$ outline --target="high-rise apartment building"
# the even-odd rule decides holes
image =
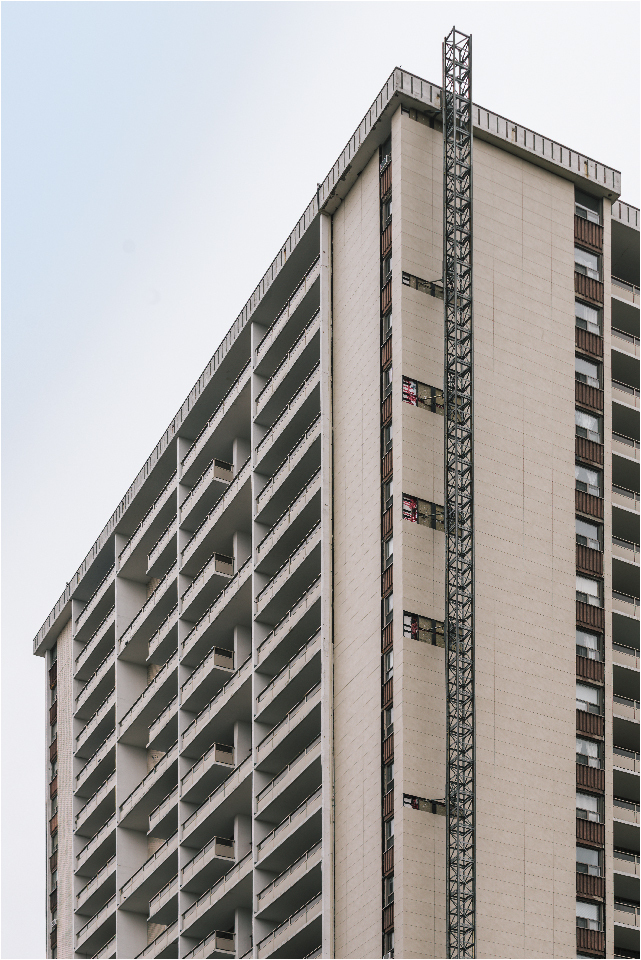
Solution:
[[[447,947],[446,749],[443,212],[442,88],[395,69],[35,638],[33,651],[47,660],[47,951],[51,957],[446,957]],[[473,106],[475,681],[475,956],[484,957],[639,957],[639,211],[620,201],[620,173],[483,108]]]

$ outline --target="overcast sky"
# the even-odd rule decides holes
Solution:
[[[474,101],[621,171],[624,200],[639,205],[638,4],[613,1],[606,3],[416,3],[4,2],[2,8],[3,616],[3,957],[43,957],[45,936],[44,662],[31,656],[31,640],[77,567],[395,65],[438,83],[441,75],[441,41],[453,24],[474,36]]]

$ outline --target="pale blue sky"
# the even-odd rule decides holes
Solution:
[[[152,2],[6,2],[2,3],[3,505],[3,957],[38,957],[44,954],[44,664],[30,655],[32,638],[311,197],[395,65],[439,83],[442,39],[453,24],[474,36],[474,101],[622,171],[623,198],[638,206],[639,16],[637,3],[264,3]]]

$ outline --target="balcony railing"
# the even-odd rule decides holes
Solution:
[[[627,299],[634,303],[639,303],[640,287],[614,276],[611,276],[613,291],[612,291],[615,296],[623,292],[626,294],[625,299]]]
[[[613,852],[614,864],[614,871],[621,872],[638,876],[640,859],[639,854],[631,851],[614,848]]]
[[[235,954],[235,934],[228,932],[214,931],[204,938],[190,951],[184,955],[185,960],[195,960],[195,958],[205,958],[227,952],[233,955]]]
[[[211,479],[219,479],[231,484],[234,478],[233,473],[233,465],[215,458],[213,458],[209,463],[203,472],[182,502],[180,506],[181,516],[191,507],[190,501],[192,497],[198,498]]]
[[[178,797],[178,787],[175,787],[171,792],[164,797],[161,801],[149,814],[150,831],[153,827],[153,824],[157,823],[167,811],[175,805]]]
[[[322,841],[318,841],[293,863],[257,894],[257,901],[260,910],[260,901],[265,898],[271,893],[298,868],[307,863],[315,854],[319,853],[322,847]]]
[[[298,805],[292,813],[288,816],[263,839],[258,843],[257,848],[258,857],[260,858],[262,849],[274,840],[295,821],[305,816],[312,805],[321,797],[322,791],[322,787],[318,787],[315,791]]]
[[[119,651],[122,652],[138,630],[151,609],[152,609],[168,585],[176,575],[177,569],[177,561],[175,561],[147,599],[141,608],[132,620],[120,638],[119,643]]]
[[[625,499],[625,501],[630,501],[629,506],[632,508],[637,508],[640,501],[640,494],[636,492],[620,486],[613,485],[612,489],[613,493]]]
[[[115,623],[115,606],[112,606],[96,629],[93,633],[76,658],[75,662],[76,672],[88,661],[94,650],[98,648],[105,634]]]
[[[165,856],[169,854],[178,847],[178,833],[176,832],[163,843],[145,862],[126,882],[120,889],[120,902],[122,903],[144,877],[151,872],[151,868]]]
[[[321,576],[319,575],[298,599],[264,639],[259,646],[257,652],[259,662],[261,657],[261,653],[265,648],[282,629],[286,626],[287,622],[294,622],[297,614],[302,607],[306,606],[316,587],[320,585]]]
[[[252,852],[250,851],[239,861],[210,888],[197,899],[182,915],[185,924],[190,920],[188,919],[198,913],[200,908],[204,906],[208,900],[213,904],[218,888],[225,885],[226,881],[230,880],[235,872],[239,874],[242,872],[242,868],[251,865]]]
[[[206,752],[185,774],[181,779],[181,784],[185,790],[185,785],[188,779],[196,780],[199,773],[203,771],[207,766],[211,762],[228,766],[230,769],[234,767],[234,750],[232,746],[224,744],[214,743]]]
[[[257,595],[256,600],[257,605],[270,588],[273,588],[282,577],[287,568],[291,568],[304,553],[310,542],[320,531],[321,520],[314,524],[305,537],[299,544],[296,549],[281,565],[268,582]]]
[[[294,355],[312,327],[317,325],[320,315],[320,310],[317,309],[288,352],[278,365],[259,393],[255,400],[255,404],[257,408],[265,392],[270,389],[275,382],[280,372]]]
[[[82,782],[90,772],[90,764],[95,764],[95,767],[108,754],[110,750],[115,748],[115,730],[114,728],[99,745],[86,761],[84,765],[76,777],[76,790]],[[103,752],[103,756],[99,757],[100,752]]]
[[[293,926],[301,919],[305,924],[310,916],[315,917],[318,913],[318,908],[322,903],[322,893],[315,896],[279,925],[258,943],[258,957],[270,955],[266,948],[270,943],[278,937],[286,934],[287,930]]]
[[[256,348],[256,356],[264,349],[265,341],[269,335],[278,323],[283,315],[288,311],[291,304],[303,287],[306,286],[308,279],[316,269],[320,260],[320,256],[317,256],[313,262],[305,275],[298,284],[276,317],[268,327],[263,337]]]
[[[96,891],[110,874],[115,871],[116,863],[115,853],[99,871],[79,892],[76,896],[77,907],[81,906],[89,897],[92,893]]]
[[[629,560],[632,562],[638,562],[639,558],[639,544],[632,541],[625,540],[614,536],[612,538],[613,546],[618,547],[632,555],[624,558]]]
[[[96,833],[80,851],[77,855],[77,861],[79,865],[88,858],[93,851],[98,848],[105,838],[115,829],[116,823],[115,813],[112,817],[102,825]]]
[[[312,488],[317,482],[320,476],[320,468],[318,468],[306,484],[297,494],[293,501],[287,507],[271,527],[258,544],[256,548],[256,553],[258,557],[262,551],[263,545],[278,532],[280,528],[286,526],[290,521],[290,516],[292,512],[301,502]]]
[[[119,566],[121,565],[123,556],[133,543],[134,539],[136,539],[151,518],[152,515],[156,512],[171,485],[175,483],[176,479],[176,471],[174,471],[163,487],[151,506],[147,511],[138,525],[127,541],[123,548],[118,555]]]
[[[295,718],[298,713],[303,711],[307,703],[320,693],[320,683],[316,683],[305,695],[284,717],[258,744],[256,748],[257,753],[264,752],[273,740],[282,733],[287,726],[291,726],[291,723]]]
[[[272,792],[277,784],[282,780],[295,768],[297,764],[316,748],[320,745],[320,735],[313,739],[304,750],[299,754],[276,775],[256,796],[257,803],[264,799],[268,792]]]
[[[314,419],[301,438],[296,443],[282,462],[278,465],[271,478],[260,491],[256,498],[257,507],[260,508],[266,497],[269,492],[273,492],[284,478],[290,471],[292,467],[292,463],[303,451],[310,438],[316,433],[320,433],[320,414],[314,418]]]
[[[90,920],[81,927],[76,936],[76,943],[80,944],[92,925],[95,925],[97,929],[103,921],[107,919],[116,908],[116,896],[114,895]]]
[[[120,811],[121,819],[129,811],[144,794],[152,781],[163,773],[178,757],[178,744],[177,741],[169,747],[166,753],[154,766],[146,775],[123,802],[120,807]]]
[[[276,432],[284,417],[301,401],[311,383],[311,381],[317,377],[320,369],[320,362],[318,362],[305,379],[291,400],[283,409],[256,446],[256,452],[258,453],[266,442],[276,436]]]
[[[250,367],[251,360],[248,360],[244,365],[224,396],[195,439],[186,455],[182,458],[181,465],[185,473],[187,461],[195,459],[197,451],[204,436],[220,413],[224,412],[226,405],[230,396],[237,388]]]
[[[184,875],[188,870],[192,876],[196,867],[213,849],[215,857],[220,857],[234,860],[234,841],[227,838],[220,838],[215,836],[193,857],[186,863],[181,872]]]
[[[203,614],[186,637],[182,640],[182,651],[185,653],[190,642],[196,639],[199,633],[206,625],[208,620],[210,623],[217,615],[219,611],[215,608],[222,607],[228,594],[235,590],[244,574],[251,571],[253,558],[249,557],[242,566],[241,566],[207,610]]]
[[[75,816],[75,823],[76,827],[95,810],[116,786],[116,775],[114,771],[103,781],[91,797],[88,798],[86,802],[80,810]]]
[[[182,824],[183,832],[185,832],[188,826],[205,811],[205,808],[219,795],[223,796],[233,777],[240,781],[251,773],[252,767],[252,759],[250,755],[230,773],[228,777],[220,784],[216,788],[203,802],[198,809],[191,814]]]
[[[162,900],[172,893],[178,892],[178,873],[171,878],[149,902],[149,917],[153,916],[155,912],[158,908]],[[174,889],[172,892],[172,886]]]
[[[136,960],[140,960],[140,958],[155,957],[169,946],[179,935],[179,924],[177,920],[171,924],[161,933],[136,956]]]
[[[97,708],[93,716],[84,726],[76,737],[76,749],[79,749],[89,738],[91,734],[100,724],[115,705],[115,687],[107,695]]]
[[[639,906],[629,902],[614,900],[614,921],[631,926],[639,927]]]
[[[185,729],[182,735],[182,742],[183,748],[192,738],[201,724],[207,713],[211,717],[216,711],[216,704],[223,698],[230,688],[245,673],[249,673],[244,669],[251,659],[251,653],[243,663],[218,691],[212,699],[203,708]]]
[[[613,713],[617,716],[622,716],[629,720],[639,721],[639,714],[640,702],[632,699],[618,695],[613,695]]]
[[[244,483],[249,473],[248,465],[251,459],[249,456],[238,471],[232,482],[228,485],[204,518],[195,530],[186,546],[182,549],[181,554],[184,563],[186,558],[186,554],[192,552],[198,537],[203,529],[218,512],[222,513],[226,507],[233,499],[236,495],[239,487]]]
[[[94,591],[79,614],[76,621],[76,632],[78,631],[87,618],[98,598],[101,591],[107,587],[113,579],[115,564],[112,563],[107,572]]]
[[[319,627],[308,639],[262,691],[258,695],[256,699],[257,706],[266,697],[272,693],[277,683],[285,676],[289,674],[299,659],[305,656],[311,646],[315,643],[321,632]]]
[[[115,665],[115,652],[112,648],[103,659],[83,686],[76,698],[76,710],[81,708],[83,700],[87,699],[91,692],[90,685],[95,684],[96,687],[99,681],[98,676],[104,668],[104,674],[108,673],[108,668],[107,664],[111,665]]]
[[[178,653],[176,652],[161,668],[156,675],[147,685],[127,712],[119,724],[119,730],[122,734],[128,723],[144,706],[148,700],[152,699],[154,695],[168,678],[171,673],[178,667]]]

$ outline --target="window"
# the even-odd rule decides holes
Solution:
[[[54,704],[53,703],[57,701],[57,684],[54,684],[50,689],[50,700],[52,706]]]
[[[394,876],[392,875],[384,879],[384,906],[390,905],[394,900]]]
[[[51,762],[51,779],[54,779],[57,775],[58,770],[57,757]]]
[[[579,464],[575,464],[575,483],[576,489],[594,496],[600,497],[602,488],[602,475],[601,471],[590,469]]]
[[[383,668],[384,672],[384,683],[393,678],[393,649],[384,654],[384,664]]]
[[[384,935],[384,941],[383,948],[384,960],[391,960],[394,956],[394,930],[392,930]]]
[[[575,301],[575,325],[580,328],[600,336],[601,334],[601,315],[599,310],[580,301]]]
[[[383,769],[384,793],[387,794],[394,788],[394,761],[385,765]],[[393,832],[393,818],[392,820],[392,834]]]
[[[383,342],[385,342],[391,334],[392,330],[392,309],[383,317]]]
[[[439,621],[404,611],[403,618],[403,635],[419,641],[424,642],[441,647],[445,647],[444,632],[444,624]]]
[[[575,247],[574,253],[575,261],[575,272],[585,275],[592,279],[601,280],[600,267],[600,260],[599,256],[579,247]]]
[[[391,219],[392,215],[392,201],[391,197],[384,202],[381,207],[381,228],[383,231],[388,224]]]
[[[582,382],[599,389],[601,388],[600,369],[600,364],[586,360],[577,356],[575,359],[575,380]]]
[[[58,831],[56,830],[51,836],[51,854],[55,853],[58,848]]]
[[[383,548],[384,556],[384,569],[386,569],[392,564],[393,560],[393,536],[384,542]]]
[[[577,629],[576,632],[576,654],[593,660],[602,661],[601,640],[600,635]]]
[[[385,709],[383,716],[383,734],[384,740],[393,733],[393,706]]]
[[[577,682],[576,685],[576,708],[593,714],[602,715],[602,706],[603,700],[601,688],[586,684]]]
[[[576,600],[593,606],[602,607],[603,605],[601,593],[601,585],[599,581],[577,575],[576,580]]]
[[[415,406],[421,407],[430,411],[442,414],[444,413],[444,396],[443,391],[439,389],[409,378],[403,376],[402,393],[403,401]]]
[[[57,792],[51,800],[50,817],[53,817],[56,813],[58,809],[58,796]]]
[[[438,530],[444,531],[444,507],[432,503],[418,498],[403,494],[403,518],[415,523],[428,526]]]
[[[51,890],[53,893],[53,890],[57,888],[57,870],[53,870],[51,873]]]
[[[383,286],[390,280],[392,273],[392,258],[390,253],[383,261],[382,268],[382,274]]]
[[[601,769],[603,764],[603,751],[602,744],[598,741],[589,740],[582,737],[576,737],[576,762],[579,764],[589,766],[597,769]]]
[[[577,818],[588,820],[594,822],[603,822],[603,803],[600,797],[577,791],[576,796],[576,812]]]
[[[585,438],[593,442],[602,443],[601,424],[601,418],[578,409],[575,409],[575,430],[576,436]]]
[[[391,508],[393,501],[393,478],[383,484],[383,510],[384,512]]]
[[[53,721],[55,722],[50,725],[50,742],[54,743],[53,742],[57,737],[57,721]]]
[[[576,850],[576,870],[580,873],[585,873],[591,876],[602,876],[601,852],[597,849],[577,845]]]
[[[386,626],[392,620],[393,614],[393,591],[384,600],[383,605],[384,621]]]
[[[394,818],[392,817],[391,819],[385,822],[384,838],[385,840],[385,850],[389,850],[394,844]]]
[[[389,137],[380,148],[380,168],[381,172],[391,161],[391,137]]]
[[[588,547],[595,550],[602,550],[601,540],[602,534],[600,525],[589,522],[576,516],[576,540],[577,544]]]
[[[393,424],[389,423],[383,430],[383,453],[387,453],[392,449],[393,441]]]
[[[601,224],[601,219],[600,215],[601,209],[601,201],[579,190],[575,190],[575,214],[594,223]]]
[[[383,384],[383,397],[384,399],[391,393],[392,389],[392,365],[384,371],[382,376]]]
[[[601,930],[601,903],[576,901],[576,926],[593,930]]]

